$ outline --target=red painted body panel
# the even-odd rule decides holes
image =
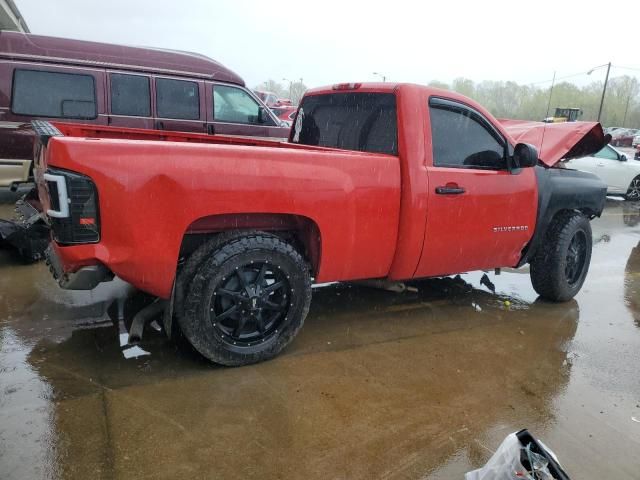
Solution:
[[[400,185],[399,159],[394,156],[311,148],[270,148],[242,145],[242,139],[236,139],[236,145],[184,143],[133,140],[91,139],[68,137],[55,137],[50,140],[46,153],[49,166],[80,172],[91,177],[98,189],[102,236],[98,244],[57,248],[66,270],[72,271],[97,261],[104,263],[117,275],[141,289],[164,298],[170,295],[183,236],[195,222],[213,214],[264,213],[289,214],[309,218],[318,228],[322,251],[316,281],[359,279],[386,276],[393,258],[398,224]]]
[[[534,169],[524,169],[518,174],[513,175],[507,171],[489,171],[454,168],[428,167],[428,173],[431,187],[428,202],[428,218],[424,241],[424,248],[416,273],[417,277],[439,276],[475,270],[517,266],[523,251],[535,230],[537,207],[537,186]],[[434,193],[436,187],[448,184],[465,188],[465,195],[438,195]]]

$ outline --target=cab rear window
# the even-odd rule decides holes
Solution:
[[[303,100],[291,132],[290,140],[294,143],[377,153],[397,155],[397,120],[395,95],[387,93],[357,93],[349,92],[308,96]]]

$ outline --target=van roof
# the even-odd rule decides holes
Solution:
[[[154,48],[144,48],[29,34],[11,31],[0,31],[0,58],[46,62],[140,71],[152,73],[182,75],[232,83],[244,86],[244,80],[234,72],[209,57],[196,53]]]

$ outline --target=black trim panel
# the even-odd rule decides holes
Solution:
[[[535,170],[538,187],[538,211],[534,235],[523,251],[523,255],[517,266],[521,266],[529,261],[543,241],[549,225],[556,214],[561,211],[570,210],[576,210],[580,211],[589,217],[600,216],[604,208],[606,197],[607,187],[601,179],[591,173],[561,168],[548,168],[536,165]]]

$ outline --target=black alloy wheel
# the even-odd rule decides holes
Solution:
[[[237,268],[231,276],[223,277],[219,285],[213,292],[210,309],[212,326],[226,344],[250,346],[266,341],[275,334],[287,318],[287,314],[290,307],[288,293],[290,288],[286,277],[280,269],[266,262],[252,262]]]
[[[180,273],[176,301],[176,317],[184,338],[200,353],[212,362],[229,366],[241,366],[273,358],[291,342],[301,328],[308,312],[311,299],[311,277],[308,263],[293,246],[277,236],[264,232],[244,232],[212,239],[194,252]]]
[[[640,175],[639,177],[634,178],[631,183],[625,196],[626,199],[630,201],[640,201]]]
[[[582,275],[587,254],[587,239],[584,231],[578,229],[575,233],[569,245],[566,256],[565,271],[566,281],[572,286],[576,284]]]
[[[579,212],[571,211],[559,212],[551,222],[539,247],[530,261],[530,275],[534,289],[543,299],[556,302],[568,301],[578,293],[584,282],[588,273],[592,250],[592,231],[588,218]]]

